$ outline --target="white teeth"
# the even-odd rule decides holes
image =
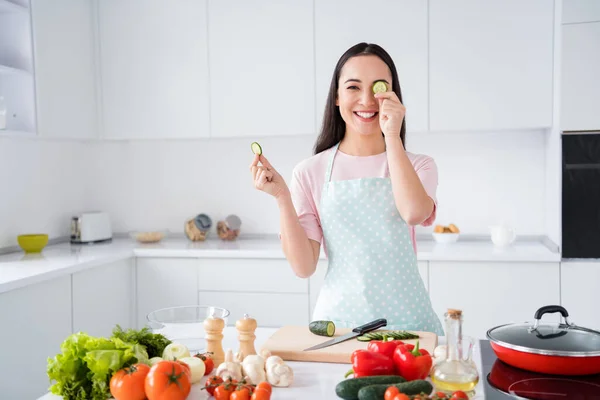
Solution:
[[[366,119],[373,117],[375,114],[374,112],[370,113],[362,112],[356,112],[356,114],[363,118],[367,118]]]

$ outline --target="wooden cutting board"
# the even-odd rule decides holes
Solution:
[[[353,352],[358,349],[366,349],[369,342],[361,342],[356,339],[351,339],[335,345],[320,349],[311,351],[304,351],[302,350],[343,335],[350,332],[352,329],[336,329],[335,335],[331,338],[316,335],[310,332],[307,326],[283,326],[274,333],[264,344],[260,350],[266,349],[270,351],[272,355],[280,356],[284,361],[296,361],[338,363],[351,364],[350,357]],[[427,350],[432,354],[438,342],[438,338],[436,333],[416,331],[408,331],[419,335],[419,339],[406,340],[403,342],[414,344],[419,340],[419,347]]]

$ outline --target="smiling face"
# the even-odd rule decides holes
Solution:
[[[388,87],[392,87],[392,79],[390,69],[379,57],[372,55],[363,55],[350,58],[342,68],[338,85],[338,90],[336,102],[342,117],[346,124],[346,134],[355,134],[366,135],[381,134],[378,111],[379,104],[372,91],[373,83],[379,80],[385,81]]]

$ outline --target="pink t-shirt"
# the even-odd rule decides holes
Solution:
[[[309,239],[323,243],[323,233],[320,218],[320,204],[322,189],[324,184],[327,166],[334,148],[330,148],[301,162],[294,168],[290,188],[293,203],[299,218],[300,223],[303,227]],[[354,156],[346,154],[338,150],[334,162],[331,179],[333,181],[378,177],[388,177],[387,166],[387,152],[371,156]],[[437,167],[433,159],[428,156],[406,152],[427,193],[433,200],[435,204],[432,214],[420,225],[425,226],[431,226],[435,219],[437,206],[436,191],[438,183],[438,174]],[[415,254],[417,250],[414,226],[409,226],[410,234]]]

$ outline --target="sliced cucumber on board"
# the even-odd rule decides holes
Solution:
[[[419,336],[413,333],[401,330],[392,330],[390,331],[377,331],[369,332],[357,337],[357,340],[361,341],[366,342],[374,340],[383,340],[385,335],[388,339],[399,340],[419,339]]]

